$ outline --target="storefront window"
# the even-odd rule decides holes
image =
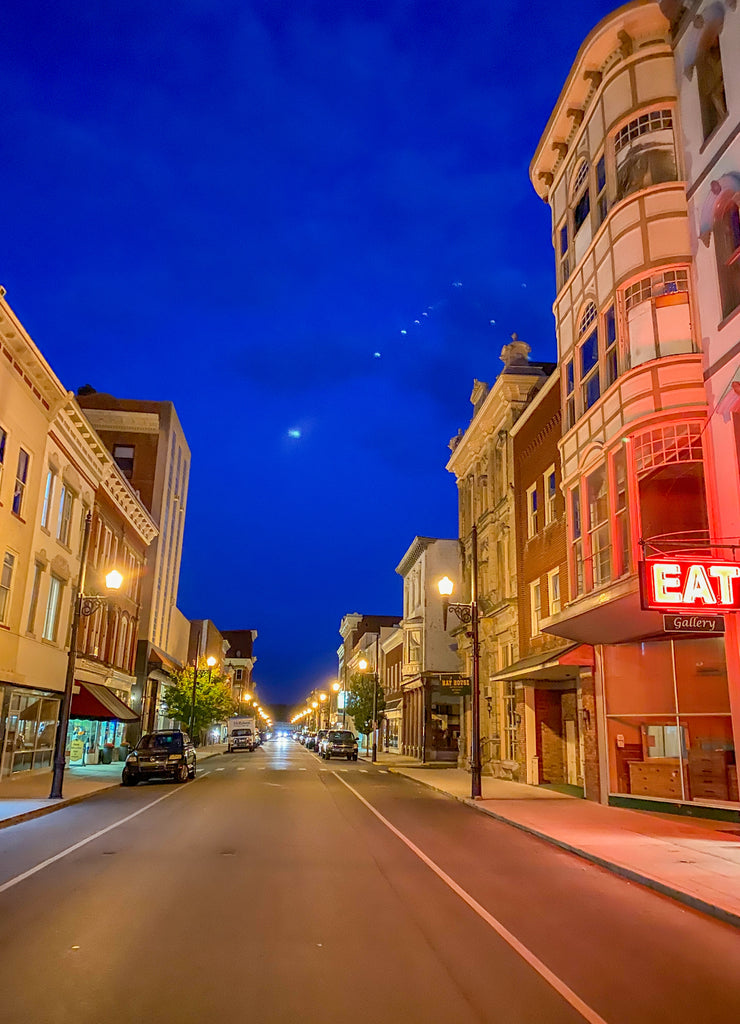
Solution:
[[[0,774],[4,775],[41,768],[47,768],[51,765],[60,703],[58,699],[45,697],[31,692],[13,691],[10,695],[8,713],[5,719]]]
[[[637,797],[708,803],[738,803],[737,769],[733,741],[723,639],[711,637],[604,647],[604,672],[611,793]]]

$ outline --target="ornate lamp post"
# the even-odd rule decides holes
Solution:
[[[103,596],[85,596],[84,592],[92,517],[92,513],[88,511],[85,518],[77,590],[74,601],[65,683],[55,743],[52,783],[50,795],[51,799],[62,798],[63,780],[64,776],[66,740],[71,710],[76,662],[77,641],[81,616],[90,616],[107,601]],[[119,590],[124,579],[116,569],[108,572],[105,578],[106,588],[110,590]]]
[[[467,604],[448,602],[454,588],[453,582],[446,576],[438,582],[438,587],[443,599],[443,617],[445,631],[447,627],[447,611],[453,612],[464,625],[470,625],[470,631],[466,634],[472,639],[471,736],[471,795],[474,800],[481,796],[480,718],[479,649],[477,526],[473,525],[471,535],[472,557],[471,602]]]

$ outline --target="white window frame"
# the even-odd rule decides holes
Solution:
[[[48,529],[49,520],[54,496],[56,477],[55,472],[50,466],[47,471],[40,526],[45,529]]]
[[[560,570],[558,566],[557,568],[550,570],[547,574],[548,608],[548,616],[558,615],[562,607],[562,601],[560,585]]]
[[[529,587],[530,591],[530,633],[531,637],[535,637],[541,634],[540,625],[542,614],[542,595],[541,580],[538,579],[530,583]]]
[[[25,495],[31,461],[31,454],[25,449],[21,447],[19,448],[15,483],[12,504],[12,509],[15,515],[22,518],[22,514]],[[23,455],[26,459],[25,466],[25,471],[21,477],[21,464]]]
[[[51,642],[56,642],[58,630],[64,587],[64,581],[52,574],[48,591],[42,638]]]
[[[555,505],[557,494],[556,469],[555,464],[551,464],[544,473],[544,525],[547,526],[555,521]],[[553,490],[550,495],[550,482],[551,478],[553,482]]]
[[[526,490],[527,524],[527,539],[534,537],[538,531],[538,517],[537,494],[537,484],[536,482]]]
[[[3,556],[3,560],[0,566],[0,592],[3,595],[0,607],[0,624],[6,625],[9,622],[11,601],[17,561],[17,556],[13,551],[6,550]]]

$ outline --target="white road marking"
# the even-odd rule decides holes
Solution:
[[[379,773],[385,774],[389,774],[389,771],[387,770],[381,770],[381,772]]]
[[[300,770],[298,771],[306,771],[308,770],[304,767],[302,767],[298,769]],[[325,769],[320,769],[323,770],[327,770]]]
[[[131,820],[163,801],[183,791],[178,788],[169,792],[134,812],[78,842],[0,885],[0,893],[4,892],[49,866]],[[206,777],[207,772],[201,777]]]
[[[339,781],[384,825],[395,835],[484,921],[571,1006],[590,1024],[606,1024],[605,1020],[581,999],[577,994],[481,905],[417,846],[376,809],[353,787],[334,772]]]
[[[368,770],[366,769],[360,769],[360,773],[364,773],[367,774],[368,772]]]
[[[215,771],[220,772],[224,771],[226,769],[222,767],[218,768],[216,768]]]
[[[244,771],[247,770],[243,767],[239,767],[238,766],[237,771]]]

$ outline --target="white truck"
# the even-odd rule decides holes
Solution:
[[[254,717],[233,716],[227,720],[227,751],[244,750],[252,751],[256,745],[256,725]]]

